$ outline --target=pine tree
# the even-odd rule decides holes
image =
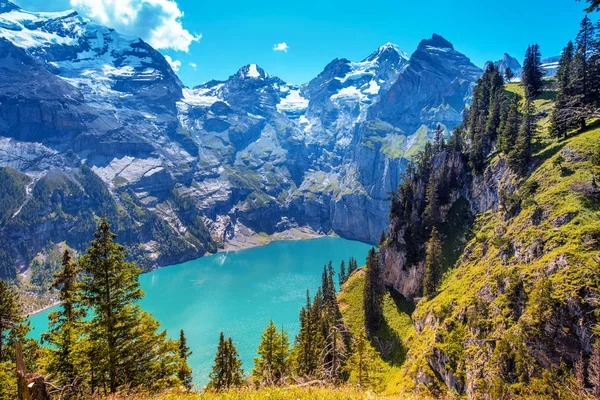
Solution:
[[[177,374],[179,379],[187,390],[189,390],[193,387],[192,380],[192,371],[187,362],[188,358],[192,355],[192,351],[190,349],[187,345],[187,341],[183,328],[180,331],[180,336],[178,344],[179,368]]]
[[[163,379],[167,381],[176,374],[177,366],[176,342],[166,339],[166,332],[157,333],[160,324],[149,314],[143,311],[137,303],[143,295],[139,282],[140,269],[132,263],[125,261],[126,252],[123,246],[114,242],[116,235],[110,231],[110,225],[106,220],[102,220],[89,249],[85,255],[80,258],[79,264],[83,274],[79,299],[81,305],[89,309],[91,317],[84,325],[84,333],[89,343],[89,362],[93,369],[91,383],[92,391],[106,387],[110,393],[115,393],[124,383],[130,387],[154,385],[159,386]]]
[[[296,343],[295,350],[297,354],[296,358],[297,362],[296,367],[297,372],[301,375],[310,377],[316,375],[320,366],[320,355],[324,342],[321,317],[322,301],[321,291],[319,290],[315,296],[313,303],[311,304],[309,293],[307,292],[306,306],[300,311],[300,330],[296,339]]]
[[[231,338],[225,339],[224,333],[221,331],[217,351],[211,373],[209,375],[209,379],[208,388],[210,388],[218,391],[242,385],[243,379],[243,372],[236,348],[235,347]]]
[[[508,163],[511,169],[520,174],[524,174],[526,172],[532,156],[532,146],[531,142],[535,129],[536,124],[535,120],[533,102],[528,102],[525,106],[525,110],[524,114],[515,144],[508,155]]]
[[[537,44],[529,45],[526,52],[523,65],[522,80],[522,84],[525,89],[525,95],[526,99],[531,101],[540,94],[542,90],[544,71],[541,65],[541,55]]]
[[[441,124],[438,123],[435,130],[434,131],[434,148],[436,153],[441,152],[445,146],[443,132],[444,134],[444,131]]]
[[[289,370],[289,364],[290,346],[289,335],[284,329],[283,324],[280,331],[278,335],[279,341],[279,345],[275,352],[274,359],[274,367],[276,376],[280,383],[284,383],[285,379],[288,374]]]
[[[241,367],[242,363],[240,359],[239,360],[239,355],[231,337],[227,341],[228,355],[228,371],[227,378],[230,383],[227,387],[237,387],[242,385],[244,377],[243,374],[243,370]]]
[[[504,72],[504,78],[505,78],[507,82],[511,82],[514,77],[514,74],[511,68],[509,67],[507,67]]]
[[[423,285],[423,292],[424,296],[433,296],[436,292],[442,277],[442,254],[441,239],[438,231],[435,227],[431,233],[431,237],[428,243],[427,248],[425,264],[425,271]]]
[[[9,357],[7,347],[11,347],[12,343],[9,340],[11,331],[18,325],[22,323],[21,309],[15,292],[11,289],[6,281],[0,279],[0,362],[13,360],[13,357]]]
[[[74,383],[82,364],[80,342],[82,320],[85,315],[85,311],[78,307],[77,301],[78,291],[76,285],[78,269],[72,260],[69,250],[64,250],[62,261],[63,270],[54,275],[55,279],[52,287],[59,290],[60,311],[52,312],[49,316],[49,331],[42,335],[43,340],[50,345],[50,359],[48,370],[52,376],[56,378],[61,386],[66,386]],[[62,393],[67,396],[71,395],[70,391]]]
[[[275,362],[276,354],[280,346],[280,338],[275,324],[271,319],[261,336],[261,340],[258,347],[257,353],[259,357],[255,358],[254,361],[255,368],[253,369],[252,374],[258,384],[263,385],[271,385],[276,383],[277,379],[276,375],[277,369]]]
[[[364,289],[364,302],[363,306],[365,314],[365,326],[368,332],[374,332],[380,328],[383,321],[383,297],[385,289],[382,279],[380,265],[378,255],[374,248],[371,248],[368,254],[366,264],[366,277]]]
[[[429,229],[431,229],[438,224],[441,218],[439,212],[440,206],[438,188],[439,181],[434,172],[432,171],[429,178],[428,183],[426,195],[426,206],[423,213],[423,219],[425,226]]]
[[[358,268],[357,262],[355,258],[354,257],[350,257],[348,264],[348,268],[347,277],[350,277]]]
[[[210,380],[207,386],[216,390],[220,390],[228,387],[227,382],[228,355],[228,346],[223,332],[220,333],[218,346],[217,351],[211,373],[209,375]]]
[[[340,271],[338,275],[339,279],[339,283],[340,289],[347,279],[346,273],[346,269],[344,260],[342,260],[340,266]]]
[[[498,148],[502,153],[507,154],[511,151],[516,141],[520,124],[520,116],[519,106],[521,101],[521,97],[517,95],[514,95],[507,115],[501,127],[498,142]]]
[[[591,85],[592,81],[591,77],[593,70],[590,64],[590,60],[596,50],[595,42],[596,38],[595,26],[586,14],[580,24],[580,30],[576,38],[577,54],[579,55],[578,60],[581,64],[581,85],[583,100],[584,104],[591,104]]]
[[[581,108],[578,96],[574,95],[572,83],[573,77],[572,70],[573,64],[574,50],[573,43],[569,42],[563,50],[560,60],[556,78],[558,85],[558,93],[551,118],[550,134],[555,137],[566,137],[569,131],[575,128],[581,124],[579,116]]]

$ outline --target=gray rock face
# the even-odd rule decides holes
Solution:
[[[507,68],[510,68],[516,79],[520,79],[522,75],[522,67],[518,60],[506,53],[505,52],[503,58],[495,63],[503,75]]]
[[[455,50],[452,44],[439,35],[434,34],[431,39],[423,40],[411,57],[407,67],[392,86],[382,97],[379,103],[369,110],[369,117],[378,118],[399,128],[406,134],[414,133],[423,124],[432,130],[438,122],[444,125],[449,129],[454,129],[462,120],[461,113],[471,94],[474,83],[481,74],[481,70],[470,62],[468,58]]]
[[[30,13],[5,0],[0,0],[0,167],[11,167],[32,178],[24,198],[37,205],[47,195],[57,199],[42,208],[49,217],[33,218],[38,211],[25,207],[0,230],[13,232],[5,243],[9,257],[1,262],[26,268],[36,254],[47,252],[47,246],[64,241],[81,251],[91,236],[93,216],[108,215],[118,227],[119,236],[129,245],[133,257],[148,269],[201,255],[234,238],[240,232],[275,232],[305,226],[316,232],[335,232],[345,237],[375,243],[388,223],[388,193],[396,189],[408,160],[431,137],[431,131],[439,122],[450,129],[460,122],[460,113],[469,99],[471,88],[481,71],[439,35],[423,42],[410,58],[394,45],[387,43],[358,63],[336,58],[316,78],[301,86],[291,85],[250,63],[224,81],[211,81],[194,88],[184,87],[161,54],[140,39],[125,38],[116,31],[90,22],[73,13]],[[31,232],[43,226],[45,231],[58,233],[46,241],[32,239]],[[88,224],[78,235],[66,235],[78,222]],[[67,192],[88,200],[67,204]],[[29,248],[14,246],[18,241],[28,244]],[[69,205],[66,215],[58,211]]]

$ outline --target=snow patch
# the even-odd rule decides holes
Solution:
[[[286,97],[282,97],[279,102],[276,106],[277,110],[281,112],[296,112],[305,110],[308,106],[309,100],[303,97],[298,89],[289,90],[289,91]]]

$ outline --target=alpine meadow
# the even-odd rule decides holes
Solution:
[[[426,399],[600,399],[600,0],[535,0],[520,4],[465,1],[455,5],[444,1],[355,4],[351,0],[301,5],[273,0],[254,5],[232,0],[216,3],[185,0],[0,0],[0,400],[101,399],[167,400]],[[303,83],[295,84],[271,74],[266,69]],[[383,38],[396,38],[410,53]],[[343,55],[369,54],[353,62]]]

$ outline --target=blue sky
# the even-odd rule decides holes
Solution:
[[[568,40],[575,37],[585,4],[574,0],[526,0],[519,2],[486,1],[478,0],[383,1],[293,0],[284,1],[266,0],[203,0],[104,0],[16,0],[22,8],[39,11],[56,11],[70,8],[126,33],[141,37],[157,47],[173,61],[180,63],[178,74],[186,85],[193,86],[211,79],[225,79],[245,64],[256,63],[272,74],[292,83],[303,83],[315,76],[335,57],[359,61],[385,42],[393,42],[409,54],[414,51],[421,39],[430,37],[433,32],[440,34],[453,43],[456,49],[467,55],[475,64],[482,66],[485,61],[500,59],[505,51],[521,61],[528,43],[539,43],[543,57],[558,55]],[[273,46],[280,43],[287,43],[287,51],[274,51]]]

